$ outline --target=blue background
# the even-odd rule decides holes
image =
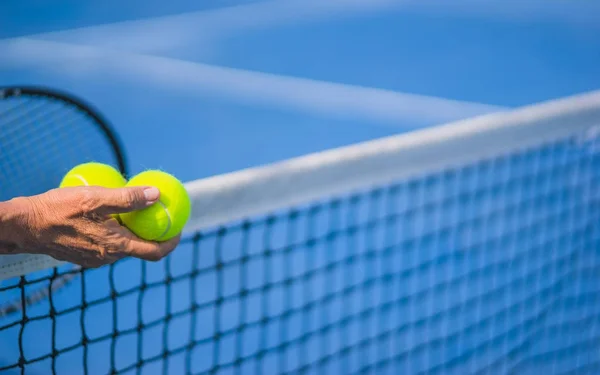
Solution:
[[[150,25],[129,32],[129,36],[144,36],[152,41],[166,37],[165,45],[147,53],[220,66],[460,100],[509,107],[519,106],[596,89],[600,86],[600,51],[598,6],[586,1],[572,2],[487,2],[487,6],[470,6],[470,1],[456,1],[451,6],[436,2],[416,8],[395,6],[393,1],[381,6],[345,13],[342,5],[322,16],[268,22],[252,27],[224,27],[190,29],[187,41],[177,34],[169,40],[169,27],[157,30]],[[14,60],[9,55],[0,60],[0,83],[48,85],[73,92],[99,109],[113,124],[126,146],[133,172],[148,168],[163,168],[176,174],[186,181],[409,130],[434,124],[423,110],[423,120],[386,123],[364,119],[340,118],[283,107],[277,103],[253,103],[243,98],[219,95],[211,88],[201,91],[188,91],[157,76],[119,74],[118,64],[111,71],[92,66],[76,71],[67,63],[89,64],[89,60],[61,59],[61,66],[46,63],[44,59]],[[73,28],[115,22],[264,2],[224,1],[200,2],[176,1],[86,2],[66,1],[61,3],[5,1],[0,4],[0,35],[6,41],[16,37],[77,42],[102,47],[128,37],[127,33],[110,32],[112,26],[94,33],[95,38],[88,38],[84,32]],[[124,48],[136,49],[138,43],[125,43]],[[42,34],[67,30],[61,34]]]
[[[275,100],[254,102],[242,96],[222,94],[216,87],[189,89],[160,76],[161,72],[133,74],[116,63],[108,67],[94,65],[91,58],[62,55],[62,48],[34,51],[39,59],[1,53],[21,38],[92,46],[101,51],[110,45],[119,47],[112,54],[142,53],[201,64],[373,88],[511,108],[600,88],[600,13],[597,5],[587,2],[491,1],[484,6],[461,0],[449,5],[430,0],[422,6],[404,7],[390,2],[349,13],[338,7],[317,18],[310,15],[274,21],[261,21],[258,25],[212,24],[200,13],[196,29],[177,31],[179,21],[167,23],[174,28],[153,26],[152,22],[120,31],[117,24],[101,29],[76,29],[82,27],[189,12],[210,11],[228,6],[258,3],[249,1],[170,2],[160,1],[49,2],[41,1],[24,2],[8,0],[0,5],[0,84],[46,85],[69,91],[95,106],[110,121],[124,143],[133,173],[149,168],[162,168],[187,181],[437,124],[429,112],[436,112],[434,107],[423,111],[421,120],[389,121],[341,116],[333,111],[316,112],[283,106]],[[100,271],[91,278],[99,282],[92,293],[105,294],[107,272]],[[164,265],[150,265],[149,275],[159,280],[164,276]],[[76,339],[78,333],[68,318],[62,322],[74,335],[64,335],[60,340]],[[77,365],[82,353],[75,352],[65,358],[64,366]],[[78,301],[63,293],[58,302],[68,306]],[[100,318],[110,310],[109,305],[87,315]],[[173,258],[174,267],[186,267],[186,257]],[[47,338],[51,327],[39,325],[39,336]],[[135,308],[136,301],[123,300],[124,310]],[[117,281],[117,290],[130,282],[124,278]],[[172,332],[186,332],[185,324]],[[28,350],[45,352],[33,344]],[[130,266],[121,272],[130,272],[139,268]],[[98,369],[106,365],[98,356]],[[203,280],[208,291],[212,281]]]

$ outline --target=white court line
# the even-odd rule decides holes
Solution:
[[[0,67],[7,65],[18,67],[32,66],[44,70],[54,69],[63,74],[72,74],[94,80],[99,74],[123,81],[133,81],[141,85],[150,84],[165,95],[171,90],[195,94],[221,95],[226,98],[252,103],[288,108],[337,118],[370,120],[385,124],[404,125],[408,122],[415,125],[436,124],[504,110],[504,107],[371,88],[229,68],[157,56],[152,56],[94,47],[27,39],[14,39],[0,43]]]
[[[122,22],[30,35],[29,38],[59,41],[78,44],[101,46],[145,53],[154,53],[177,49],[192,45],[196,48],[212,43],[225,36],[255,29],[267,29],[283,25],[349,16],[362,16],[370,12],[395,11],[447,17],[472,17],[482,19],[523,22],[527,23],[541,21],[562,25],[596,28],[600,27],[600,2],[580,0],[389,0],[273,0],[236,6]]]
[[[200,45],[214,42],[223,37],[243,30],[269,28],[281,25],[349,15],[362,15],[387,9],[406,1],[389,0],[273,0],[248,4],[194,12],[100,25],[96,25],[66,30],[29,35],[28,38],[49,40],[114,48],[137,52],[153,53],[180,48],[191,45],[198,49]]]

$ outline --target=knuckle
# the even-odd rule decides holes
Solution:
[[[136,189],[123,189],[121,190],[122,198],[123,202],[128,206],[133,206],[140,200],[138,192]]]
[[[92,189],[86,188],[82,188],[79,193],[79,199],[80,207],[86,212],[90,212],[94,210],[98,207],[99,201],[98,197]]]
[[[122,258],[131,254],[132,250],[130,247],[130,240],[126,238],[120,237],[115,237],[110,240],[106,245],[105,258],[103,259],[108,260],[116,258]]]
[[[108,258],[109,251],[107,247],[101,246],[103,247],[100,247],[97,253],[97,259],[101,262],[105,262],[109,257]]]
[[[130,239],[126,237],[122,236],[117,239],[116,239],[114,243],[114,247],[115,253],[129,253],[131,250],[131,239]]]

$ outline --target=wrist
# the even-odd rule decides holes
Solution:
[[[29,203],[28,198],[22,197],[18,197],[4,202],[0,202],[0,254],[12,254],[24,252],[24,245],[28,229]]]

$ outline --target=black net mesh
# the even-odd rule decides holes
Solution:
[[[597,139],[572,138],[441,172],[432,173],[353,195],[334,198],[188,236],[174,253],[159,263],[125,259],[109,267],[79,272],[74,282],[42,302],[0,319],[0,371],[33,374],[276,374],[596,374],[600,372],[600,190],[600,156]],[[20,296],[40,286],[50,289],[63,270],[55,269],[4,282],[1,296]]]
[[[30,87],[0,87],[0,202],[19,196],[29,196],[41,193],[58,186],[65,173],[75,165],[89,161],[96,161],[110,164],[120,169],[123,174],[127,174],[125,162],[117,141],[103,118],[87,104],[74,96],[48,88]],[[0,321],[4,321],[7,316],[19,315],[27,304],[48,301],[48,295],[66,285],[76,273],[64,275],[58,275],[53,279],[52,290],[44,287],[36,288],[34,284],[24,286],[20,292],[14,293],[10,281],[0,281]],[[15,343],[7,339],[6,327],[0,323],[0,372],[12,373],[5,368],[7,363],[5,354],[14,348]],[[67,267],[70,272],[75,271]]]

